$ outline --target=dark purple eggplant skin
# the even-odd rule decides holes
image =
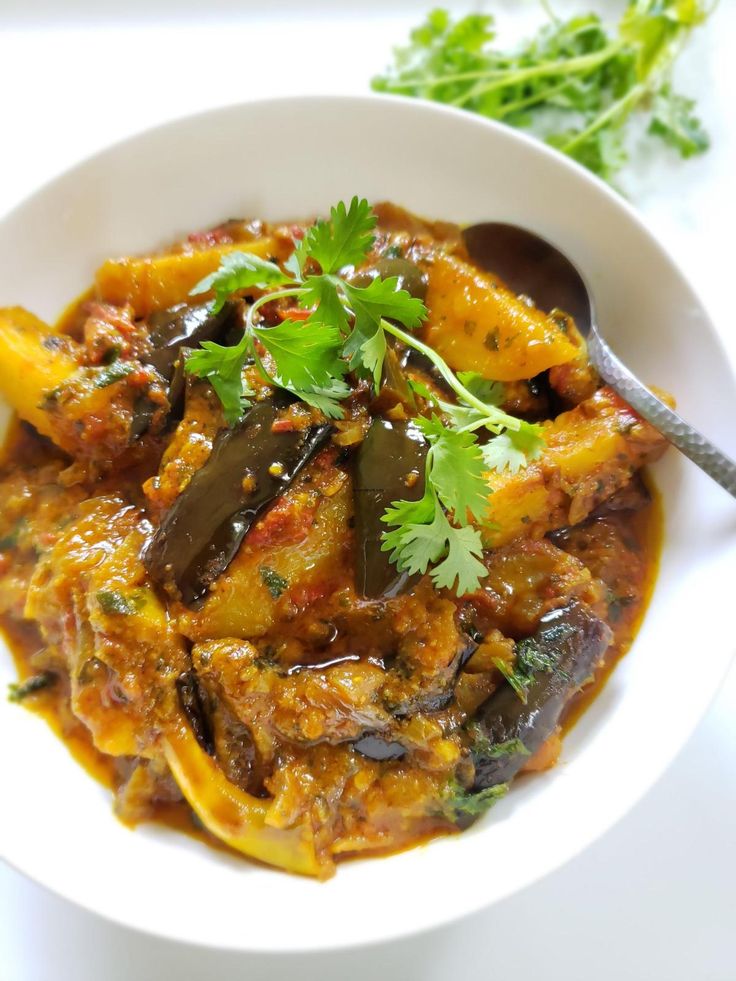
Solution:
[[[175,366],[182,347],[196,348],[204,341],[220,341],[231,326],[237,315],[237,305],[227,302],[218,313],[212,313],[210,304],[201,304],[193,306],[179,304],[166,310],[156,311],[150,315],[147,322],[150,340],[153,348],[147,359],[167,381],[171,381],[175,373]]]
[[[389,740],[382,736],[371,733],[364,735],[353,743],[353,748],[364,757],[378,761],[399,760],[407,754],[407,749],[399,741]]]
[[[323,445],[331,433],[330,425],[314,426],[303,432],[274,433],[271,428],[281,410],[291,399],[279,393],[250,408],[237,426],[219,431],[209,457],[165,515],[144,553],[144,562],[153,580],[162,585],[175,584],[186,604],[191,605],[200,600],[233,559],[253,522],[286,491],[300,471]],[[252,490],[245,490],[242,483],[246,477],[252,478]],[[270,472],[274,464],[281,464],[282,470],[278,476]]]
[[[215,753],[215,747],[212,726],[207,707],[207,697],[202,688],[196,673],[191,669],[180,674],[176,680],[175,685],[181,706],[190,724],[193,733],[201,748],[212,757]]]
[[[538,670],[527,690],[527,701],[523,702],[509,684],[503,683],[481,707],[474,723],[481,735],[494,747],[518,739],[528,752],[510,753],[495,757],[474,751],[475,775],[474,792],[511,781],[529,758],[556,729],[565,706],[571,697],[594,671],[610,643],[612,634],[608,626],[581,603],[573,603],[544,615],[531,639],[541,653],[554,659],[555,665],[550,671]]]
[[[356,588],[360,596],[367,599],[392,598],[407,590],[416,579],[400,571],[389,560],[389,553],[382,551],[382,536],[387,527],[380,519],[392,502],[399,500],[418,500],[424,492],[425,465],[428,446],[420,430],[411,421],[397,422],[375,418],[357,454],[354,470],[355,540]]]
[[[152,349],[144,360],[155,368],[168,384],[169,414],[171,418],[180,418],[185,387],[184,361],[188,350],[198,347],[204,340],[222,341],[238,321],[238,310],[235,304],[227,302],[217,314],[212,314],[209,303],[191,306],[180,304],[165,310],[153,312],[147,322]],[[157,407],[144,396],[136,402],[129,435],[132,442],[148,430]]]

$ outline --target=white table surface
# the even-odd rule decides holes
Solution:
[[[526,891],[458,924],[399,942],[339,954],[278,956],[224,954],[161,941],[117,927],[52,896],[4,866],[0,867],[0,981],[123,981],[269,979],[448,981],[461,977],[511,978],[521,981],[736,981],[736,670],[732,672],[694,737],[668,773],[622,822],[576,860]],[[425,2],[376,0],[369,4],[329,0],[307,6],[293,2],[162,0],[65,0],[0,0],[0,214],[66,166],[112,141],[170,117],[245,98],[303,92],[364,92],[371,75],[384,66],[390,49],[423,14]],[[626,191],[700,291],[736,364],[736,329],[732,315],[736,186],[736,56],[736,0],[723,0],[712,20],[692,43],[677,72],[681,87],[696,97],[714,142],[710,153],[686,164],[664,153],[640,150],[625,182]],[[497,13],[502,27],[516,34],[540,19],[534,0],[497,0],[480,5]],[[558,13],[596,9],[615,14],[622,4],[603,0],[552,0]],[[693,651],[693,670],[707,670],[708,651]],[[733,626],[724,616],[724,642],[733,644]],[[642,733],[642,752],[648,740],[666,737],[666,733]]]

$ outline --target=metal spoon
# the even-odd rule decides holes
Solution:
[[[571,315],[581,333],[587,340],[589,358],[604,381],[686,456],[736,498],[736,463],[651,392],[613,353],[598,329],[592,297],[579,270],[564,254],[538,235],[520,227],[504,223],[486,222],[467,227],[462,233],[470,258],[480,267],[495,273],[514,291],[531,297],[540,308],[547,311],[557,308]]]

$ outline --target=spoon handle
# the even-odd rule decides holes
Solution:
[[[593,324],[587,339],[589,357],[603,379],[643,417],[694,463],[736,498],[736,463],[717,448],[697,430],[645,387],[611,350]]]

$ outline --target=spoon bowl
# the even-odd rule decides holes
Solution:
[[[483,222],[464,228],[463,239],[470,257],[478,266],[499,276],[514,292],[530,297],[538,307],[548,312],[558,308],[572,316],[581,334],[587,338],[588,356],[603,380],[687,457],[736,498],[736,463],[646,387],[611,350],[598,328],[592,295],[580,271],[568,257],[544,238],[522,227],[507,223]]]

